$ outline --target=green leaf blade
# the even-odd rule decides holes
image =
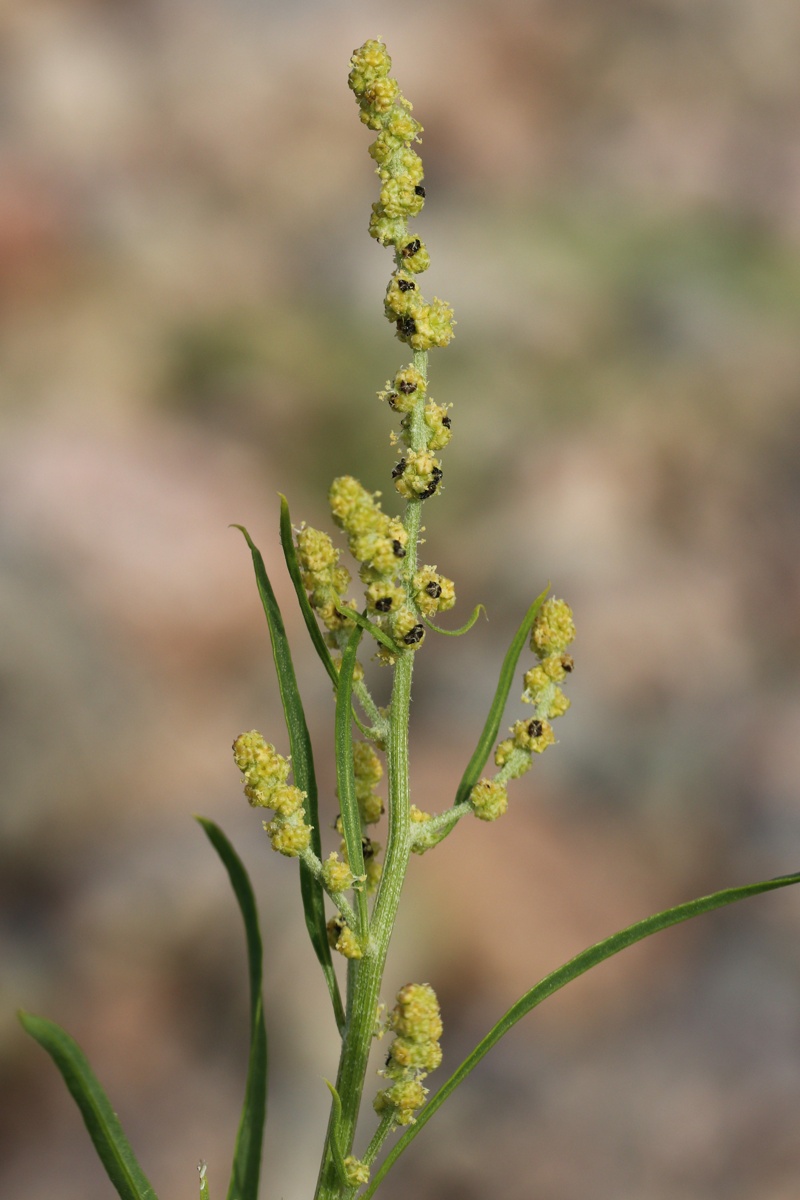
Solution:
[[[198,821],[225,867],[243,919],[247,948],[251,1019],[250,1049],[244,1101],[236,1140],[228,1200],[257,1200],[258,1192],[267,1097],[268,1050],[263,1007],[263,948],[254,893],[246,870],[238,855],[221,829],[212,821],[198,816]]]
[[[317,788],[311,743],[305,715],[296,680],[291,653],[281,613],[260,552],[243,526],[235,525],[243,534],[251,552],[258,588],[267,621],[291,751],[295,784],[306,793],[305,810],[308,823],[312,826],[311,845],[317,857],[321,857]],[[323,971],[331,998],[340,1034],[344,1027],[344,1011],[327,938],[323,892],[322,886],[301,861],[299,865],[301,892],[306,924],[312,944]]]
[[[495,694],[483,729],[475,749],[459,784],[454,801],[454,805],[466,802],[472,789],[479,779],[496,739],[520,655],[538,613],[549,591],[549,584],[529,608],[510,645],[503,662]]]
[[[78,1044],[59,1026],[53,1022],[26,1012],[19,1012],[19,1019],[24,1028],[52,1058],[77,1104],[96,1151],[112,1184],[122,1200],[157,1200],[155,1191],[139,1165],[117,1117],[106,1095]]]
[[[670,908],[636,923],[588,948],[549,974],[520,998],[504,1015],[418,1114],[415,1124],[408,1127],[386,1157],[359,1200],[369,1200],[396,1160],[450,1095],[506,1033],[521,1019],[551,995],[597,965],[628,947],[664,929],[730,904],[767,892],[800,883],[800,871],[753,884],[723,890]]]
[[[284,494],[279,494],[281,503],[280,522],[280,539],[288,571],[294,587],[302,614],[313,645],[334,686],[334,691],[338,689],[339,677],[331,656],[310,603],[303,583],[294,540],[288,502]]]
[[[357,623],[351,634],[343,654],[336,700],[335,731],[335,748],[338,792],[343,833],[350,869],[356,877],[363,876],[364,870],[361,818],[355,790],[355,784],[352,742],[352,722],[351,701],[354,671],[359,643],[363,632],[363,627]],[[362,939],[366,936],[367,920],[366,898],[363,888],[355,893],[360,926],[359,935]]]

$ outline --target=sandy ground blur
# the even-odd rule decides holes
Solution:
[[[569,712],[555,747],[514,790],[511,813],[495,827],[466,822],[436,853],[414,861],[385,997],[410,978],[432,981],[444,1005],[444,1077],[520,993],[571,954],[632,920],[705,891],[798,868],[800,735],[800,86],[800,8],[786,0],[539,0],[274,3],[252,0],[12,0],[0,7],[0,557],[2,1089],[2,1189],[5,1200],[104,1200],[112,1194],[61,1080],[13,1018],[18,1005],[62,1021],[87,1049],[162,1200],[196,1195],[195,1161],[207,1158],[213,1196],[223,1195],[246,1065],[244,945],[224,876],[190,814],[219,819],[252,869],[263,913],[273,1057],[263,1196],[299,1200],[312,1194],[335,1056],[333,1023],[302,925],[294,866],[274,856],[242,796],[228,746],[240,729],[257,726],[285,749],[276,684],[246,549],[229,522],[247,523],[275,576],[316,741],[326,818],[332,821],[332,696],[303,631],[278,555],[276,492],[287,492],[295,519],[323,523],[329,479],[347,471],[388,492],[390,419],[373,395],[405,357],[380,309],[391,258],[365,235],[376,184],[346,77],[352,47],[380,33],[423,125],[428,203],[417,225],[434,258],[427,288],[452,302],[458,339],[431,362],[435,399],[455,405],[444,492],[426,511],[427,558],[456,580],[461,619],[481,600],[491,617],[459,641],[429,639],[417,671],[412,760],[415,800],[424,809],[447,806],[481,724],[506,643],[530,600],[548,581],[574,605],[579,632]],[[800,898],[783,892],[660,936],[549,1001],[501,1044],[414,1144],[380,1195],[431,1200],[797,1200],[800,1171]]]

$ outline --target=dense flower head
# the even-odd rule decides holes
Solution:
[[[309,602],[329,630],[338,630],[351,627],[350,623],[339,611],[344,595],[351,582],[350,573],[343,567],[338,565],[340,551],[335,548],[329,536],[323,532],[303,524],[296,533],[296,545],[302,580],[309,596]]]
[[[440,1066],[442,1055],[439,1039],[443,1030],[438,1001],[434,990],[427,984],[407,984],[397,993],[397,1002],[387,1022],[389,1029],[395,1034],[382,1074],[394,1083],[379,1093],[374,1103],[375,1110],[380,1113],[391,1112],[395,1125],[413,1124],[415,1111],[423,1105],[428,1091],[421,1084],[428,1073]]]
[[[354,877],[348,864],[339,859],[338,854],[334,851],[329,854],[327,861],[323,862],[321,872],[324,885],[329,892],[343,892],[353,887]]]
[[[395,486],[398,492],[406,499],[422,500],[427,499],[438,491],[443,474],[440,461],[426,449],[424,450],[409,450],[396,465],[393,471]]]
[[[498,781],[486,779],[481,779],[472,789],[469,797],[475,816],[484,821],[495,821],[507,811],[508,799],[506,785]]]
[[[382,577],[397,574],[400,560],[405,557],[408,535],[401,522],[388,516],[381,510],[377,496],[370,493],[353,477],[343,476],[334,480],[329,493],[330,506],[334,519],[347,535],[350,550],[354,558],[363,565],[362,578],[366,582],[373,582]]]
[[[441,611],[447,611],[455,605],[455,590],[453,582],[439,573],[434,566],[424,566],[414,574],[413,587],[414,600],[419,610],[424,616],[429,617]]]
[[[335,916],[328,921],[326,926],[329,945],[348,959],[360,959],[363,955],[363,950],[354,932],[347,924],[343,917]]]
[[[370,1172],[369,1167],[365,1162],[352,1155],[348,1155],[344,1160],[344,1167],[347,1183],[352,1187],[358,1187],[369,1182]]]
[[[376,790],[383,776],[383,767],[376,752],[369,743],[356,740],[353,744],[355,791],[362,821],[365,825],[377,823],[384,811],[383,802]]]
[[[375,39],[369,39],[360,48],[354,51],[351,57],[351,71],[348,77],[348,84],[358,98],[363,96],[369,88],[379,80],[387,76],[391,68],[391,60],[382,41]]]
[[[275,814],[274,820],[263,823],[275,850],[290,857],[302,854],[310,845],[312,827],[305,824],[304,800],[306,794],[295,786],[287,784],[291,763],[276,751],[257,730],[238,735],[233,745],[234,759],[244,777],[244,792],[252,806],[271,808]]]
[[[531,648],[541,660],[553,655],[562,654],[575,639],[576,634],[572,611],[566,602],[551,596],[542,605],[534,624],[531,636]]]

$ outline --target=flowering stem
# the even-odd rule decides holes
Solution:
[[[362,959],[353,961],[350,966],[347,1015],[336,1088],[342,1102],[338,1133],[339,1143],[345,1156],[351,1152],[377,1016],[383,973],[412,845],[412,825],[410,818],[408,735],[414,653],[409,650],[400,654],[395,666],[390,708],[387,747],[388,788],[388,838],[383,871],[370,924],[368,944]],[[420,528],[422,501],[412,500],[407,503],[403,521],[408,537],[402,573],[410,596],[417,565],[417,546]],[[334,1118],[331,1114],[316,1200],[331,1200],[342,1195],[331,1151]],[[413,410],[411,425],[412,449],[424,445],[423,404],[421,398]],[[427,352],[416,352],[413,366],[427,378]]]

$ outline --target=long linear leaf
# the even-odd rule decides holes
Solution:
[[[306,793],[305,810],[312,832],[312,848],[319,859],[321,852],[316,781],[311,743],[302,703],[298,689],[289,645],[279,607],[266,571],[262,555],[243,526],[235,525],[244,536],[251,551],[259,593],[267,620],[291,750],[293,772],[296,785]],[[313,947],[323,970],[333,1005],[335,1017],[340,1033],[344,1030],[344,1011],[327,938],[323,892],[321,884],[300,861],[301,892],[306,923]]]
[[[50,1055],[79,1108],[96,1151],[114,1187],[122,1200],[157,1200],[155,1191],[139,1165],[117,1117],[106,1095],[78,1044],[58,1025],[46,1019],[21,1011],[18,1016],[24,1028]]]
[[[365,631],[370,633],[373,638],[391,652],[397,654],[402,653],[403,647],[398,645],[382,630],[364,615],[342,603],[337,606],[337,611],[351,620]]]
[[[197,817],[198,821],[220,858],[227,872],[242,915],[246,937],[250,994],[251,1029],[249,1058],[244,1100],[236,1141],[227,1200],[257,1200],[262,1151],[264,1125],[266,1117],[268,1053],[263,1007],[263,948],[255,899],[247,872],[235,850],[221,829],[209,819]]]
[[[361,820],[355,787],[352,735],[351,697],[356,656],[363,629],[360,625],[355,625],[343,654],[336,703],[335,728],[335,748],[337,772],[337,787],[339,799],[343,833],[350,869],[356,877],[362,876],[364,872]],[[365,894],[362,889],[356,893],[360,928],[357,933],[363,938],[366,933],[367,915]]]
[[[329,650],[326,644],[311,606],[303,583],[292,532],[291,518],[286,497],[279,493],[281,502],[280,523],[280,537],[287,568],[295,589],[302,615],[312,642],[334,686],[334,690],[338,689],[339,677]]]
[[[467,800],[472,789],[478,780],[495,742],[519,658],[526,640],[549,589],[549,584],[529,608],[510,645],[503,662],[495,694],[483,730],[457,790],[454,805],[462,803]]]
[[[545,977],[511,1007],[441,1088],[431,1098],[389,1153],[359,1200],[368,1200],[397,1159],[449,1096],[505,1034],[523,1017],[554,993],[595,966],[630,946],[662,930],[710,911],[750,897],[800,882],[800,872],[753,884],[727,889],[670,908],[636,923],[585,950]]]

